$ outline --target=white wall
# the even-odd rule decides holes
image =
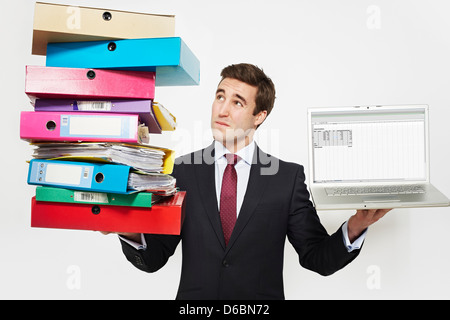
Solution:
[[[241,1],[190,0],[148,1],[131,0],[74,1],[60,0],[61,3],[143,12],[176,14],[176,34],[182,37],[201,62],[201,86],[195,87],[157,88],[157,99],[178,117],[179,131],[154,138],[153,143],[174,148],[179,155],[208,145],[211,141],[209,126],[210,108],[221,69],[230,63],[249,62],[261,66],[276,84],[277,98],[274,111],[259,130],[258,144],[265,150],[286,160],[301,163],[307,167],[306,108],[310,106],[341,106],[363,104],[393,104],[424,103],[430,105],[431,163],[431,179],[437,187],[450,196],[449,154],[450,80],[450,21],[448,17],[450,3],[445,0],[371,0],[319,0]],[[116,236],[104,236],[97,232],[42,229],[30,229],[30,200],[34,193],[34,187],[26,185],[27,163],[33,149],[19,138],[19,112],[25,110],[32,110],[24,93],[25,65],[45,65],[45,58],[31,55],[32,28],[34,0],[7,1],[0,13],[0,27],[2,39],[0,54],[1,123],[2,150],[0,159],[3,170],[0,197],[0,298],[115,299],[171,299],[175,297],[179,279],[181,254],[179,249],[163,270],[151,275],[140,272],[124,259]],[[394,210],[370,229],[362,253],[351,265],[331,277],[323,278],[300,267],[295,253],[290,245],[286,245],[285,268],[285,291],[287,299],[336,298],[371,299],[450,298],[450,260],[447,234],[450,217],[448,208]],[[353,212],[319,212],[323,223],[329,232],[334,232]],[[72,287],[74,277],[79,280],[79,287]]]

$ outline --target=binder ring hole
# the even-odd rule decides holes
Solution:
[[[95,181],[98,183],[102,183],[104,180],[104,175],[101,173],[97,173],[95,177]]]
[[[91,210],[93,214],[97,215],[99,214],[101,210],[99,206],[95,205],[94,205]]]
[[[116,47],[116,43],[112,42],[111,41],[108,45],[108,50],[111,51],[115,51],[117,46]]]
[[[87,73],[87,78],[91,80],[93,80],[96,76],[96,75],[95,71],[91,70],[90,69]]]
[[[52,131],[54,131],[56,128],[56,123],[53,121],[51,120],[47,122],[46,126],[47,130]]]
[[[103,20],[108,21],[110,21],[112,18],[112,14],[109,12],[104,12],[102,16],[103,18]]]

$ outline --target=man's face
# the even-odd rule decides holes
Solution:
[[[257,87],[252,86],[238,80],[230,78],[224,78],[218,86],[212,108],[211,126],[214,138],[222,143],[231,151],[236,151],[247,145],[252,139],[256,127],[264,121],[267,111],[262,111],[256,115],[252,115],[256,105],[255,101],[257,92]],[[234,150],[229,149],[234,145]]]

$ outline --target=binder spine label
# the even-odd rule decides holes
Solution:
[[[44,179],[45,182],[55,184],[53,183],[68,185],[79,185],[81,181],[82,167],[69,166],[54,164],[47,164]],[[90,173],[85,171],[83,174],[83,178]]]
[[[94,170],[94,166],[88,166],[68,165],[57,163],[50,163],[35,161],[37,162],[33,162],[31,170],[30,181],[38,184],[60,186],[69,186],[91,188],[92,182],[92,178]]]
[[[99,117],[99,116],[73,115],[61,115],[61,126],[60,137],[80,137],[103,138],[122,138],[131,139],[135,138],[138,124],[137,122],[137,118],[132,117],[106,116]]]
[[[77,101],[77,104],[78,110],[83,111],[111,111],[113,105],[111,101]]]
[[[105,204],[109,203],[107,194],[103,193],[91,192],[87,192],[75,191],[74,194],[74,201],[77,202],[99,203],[105,203]]]

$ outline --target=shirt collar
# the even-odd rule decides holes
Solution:
[[[237,152],[236,154],[249,165],[251,165],[253,158],[255,147],[255,143],[253,139],[248,145]],[[215,154],[215,161],[218,161],[220,159],[225,159],[224,155],[227,153],[232,153],[220,142],[215,140],[214,142]]]

